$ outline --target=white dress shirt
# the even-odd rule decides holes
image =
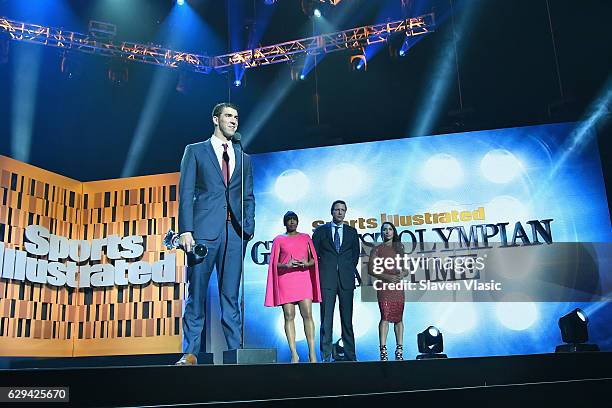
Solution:
[[[229,158],[229,178],[231,179],[235,166],[235,154],[232,141],[225,142],[213,135],[211,138],[211,143],[218,160],[219,165],[221,170],[222,168],[223,154],[224,150],[223,145],[224,143],[228,145],[227,151]]]

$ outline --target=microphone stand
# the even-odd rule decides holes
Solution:
[[[241,289],[242,291],[240,300],[241,314],[241,340],[240,347],[243,351],[241,358],[237,351],[234,363],[239,364],[243,362],[248,362],[248,364],[267,363],[275,363],[277,360],[277,353],[276,349],[245,349],[245,276],[244,271],[245,259],[245,249],[244,212],[244,183],[245,153],[241,141],[241,135],[237,132],[232,140],[240,146],[241,160],[241,226],[240,230],[241,236],[241,253],[242,257],[241,262]]]
[[[241,240],[241,295],[240,300],[241,322],[241,335],[240,348],[244,349],[245,310],[245,299],[244,295],[245,289],[244,264],[244,251],[245,247],[244,242],[244,187],[244,150],[241,141],[241,137],[239,133],[238,136],[234,136],[233,140],[240,146],[241,162],[241,220],[240,224]]]
[[[240,146],[240,254],[242,258],[240,260],[240,314],[241,318],[240,321],[240,348],[244,349],[244,234],[245,236],[244,229],[244,149],[242,146],[242,136],[237,131],[232,138],[232,141]]]

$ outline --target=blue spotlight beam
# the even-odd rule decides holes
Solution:
[[[22,47],[14,51],[13,64],[13,72],[15,83],[13,89],[11,142],[12,157],[23,162],[29,162],[32,142],[34,118],[36,106],[36,96],[38,87],[39,75],[41,60],[41,49],[36,47]]]
[[[128,42],[115,43],[109,40],[105,41],[87,35],[55,28],[14,21],[0,16],[0,33],[5,32],[14,40],[67,49],[109,57],[121,58],[133,61],[174,68],[180,67],[200,73],[208,73],[213,69],[221,71],[235,65],[240,65],[246,68],[250,68],[277,63],[293,61],[298,55],[313,55],[358,48],[385,41],[394,33],[404,32],[407,37],[427,34],[435,30],[434,14],[430,13],[419,17],[350,29],[253,49],[212,57],[173,50],[161,47]]]

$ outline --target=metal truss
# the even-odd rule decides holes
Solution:
[[[392,34],[404,32],[406,36],[415,36],[431,33],[434,28],[434,16],[432,12],[424,16],[375,25],[356,28],[283,43],[250,50],[240,51],[211,58],[215,69],[222,69],[234,65],[242,65],[246,68],[250,68],[282,62],[291,62],[301,54],[317,54],[359,48],[372,44],[386,41]]]
[[[355,28],[253,49],[212,57],[167,49],[159,46],[124,42],[119,43],[61,29],[14,21],[0,16],[0,34],[5,33],[13,40],[55,47],[67,50],[123,59],[172,68],[181,68],[199,73],[208,73],[212,70],[223,71],[234,65],[240,65],[246,68],[251,68],[283,62],[288,62],[305,55],[312,55],[365,47],[367,45],[387,41],[390,36],[396,33],[403,33],[407,36],[415,36],[427,34],[433,31],[435,25],[434,14],[430,13],[419,17],[374,25]]]
[[[0,34],[5,33],[13,40],[32,43],[59,48],[71,51],[95,54],[107,57],[121,58],[133,61],[174,68],[184,66],[195,72],[208,73],[211,68],[209,57],[185,52],[175,51],[157,46],[127,42],[115,43],[111,40],[105,40],[96,38],[91,35],[86,35],[61,29],[15,21],[0,17]]]

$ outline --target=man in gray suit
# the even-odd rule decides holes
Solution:
[[[336,299],[338,296],[341,325],[341,332],[346,359],[350,361],[356,361],[355,344],[352,321],[353,311],[353,295],[355,287],[355,279],[358,274],[356,267],[359,261],[360,251],[359,237],[355,228],[343,223],[347,208],[346,203],[341,200],[336,200],[331,207],[332,222],[319,226],[315,231],[312,238],[319,262],[319,269],[322,300],[320,307],[321,319],[320,337],[321,359],[325,362],[331,361],[332,353],[332,340],[334,311]]]
[[[212,270],[216,267],[220,297],[221,321],[228,349],[237,349],[241,347],[241,320],[239,304],[239,293],[241,274],[242,253],[244,246],[254,233],[255,198],[253,192],[253,183],[251,158],[244,154],[244,164],[241,158],[241,147],[234,139],[238,124],[238,107],[229,103],[220,103],[214,107],[212,117],[214,132],[211,138],[202,142],[187,145],[182,160],[179,187],[179,211],[178,220],[181,244],[188,253],[196,243],[204,243],[208,248],[208,254],[202,263],[187,268],[188,294],[183,319],[183,356],[176,365],[190,365],[197,364],[196,354],[200,351],[206,312],[205,308],[208,285]],[[244,218],[242,213],[241,194],[244,185]]]

